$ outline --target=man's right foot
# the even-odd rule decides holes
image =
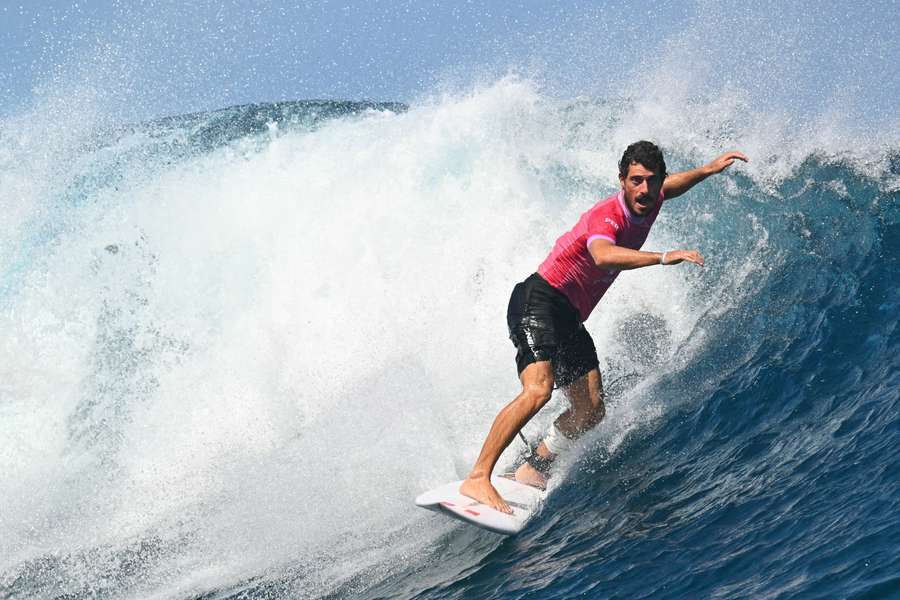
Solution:
[[[512,510],[491,484],[488,478],[467,478],[461,485],[459,491],[462,495],[466,496],[506,514],[512,514]]]

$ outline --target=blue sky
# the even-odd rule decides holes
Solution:
[[[780,2],[663,2],[511,1],[507,2],[365,1],[265,2],[238,0],[216,2],[126,1],[32,2],[18,1],[0,3],[0,48],[6,65],[0,74],[0,116],[25,110],[44,96],[80,86],[90,88],[105,108],[129,119],[196,111],[248,102],[286,99],[337,98],[411,101],[445,87],[464,86],[514,70],[539,81],[547,92],[564,96],[600,97],[635,91],[658,75],[689,78],[703,96],[727,85],[745,90],[752,101],[776,103],[806,114],[824,111],[835,96],[850,97],[861,119],[896,114],[900,88],[900,5],[897,1],[784,3]]]

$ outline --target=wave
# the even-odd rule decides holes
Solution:
[[[312,101],[251,105],[109,129],[85,125],[58,136],[38,111],[0,125],[0,185],[11,204],[0,230],[0,413],[3,524],[0,529],[0,578],[9,597],[89,596],[467,596],[489,589],[513,597],[525,591],[560,598],[572,589],[663,597],[819,592],[840,595],[896,588],[896,558],[888,552],[896,506],[897,380],[898,150],[814,129],[788,144],[793,126],[750,111],[733,97],[666,107],[645,99],[564,101],[543,95],[530,81],[509,77],[465,93],[425,99],[414,105]],[[512,542],[472,532],[411,507],[417,492],[466,473],[498,408],[517,392],[512,348],[506,338],[504,312],[511,286],[534,270],[555,239],[592,201],[616,189],[615,164],[625,145],[643,137],[660,142],[674,171],[735,147],[747,151],[753,162],[705,182],[664,210],[646,248],[699,247],[708,260],[706,269],[645,269],[622,276],[588,322],[607,382],[622,381],[603,427],[582,442],[536,523]],[[557,398],[525,431],[534,437],[563,406]]]

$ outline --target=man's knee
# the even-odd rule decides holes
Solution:
[[[523,388],[520,397],[523,401],[528,403],[531,413],[535,412],[548,402],[552,394],[554,383],[554,379],[552,367],[550,361],[543,361],[530,364],[521,374],[521,380]]]
[[[587,408],[587,428],[590,428],[598,424],[605,416],[606,412],[605,408],[604,395],[602,388],[598,387],[589,390],[588,396],[589,400]]]
[[[588,428],[592,428],[601,422],[606,415],[605,406],[601,397],[598,402],[592,402],[588,422]]]
[[[592,385],[583,380],[578,387],[573,386],[567,390],[567,395],[570,401],[572,418],[571,425],[573,434],[580,435],[596,426],[602,421],[606,414],[603,389],[598,385]]]
[[[534,411],[538,410],[546,404],[550,400],[553,389],[553,380],[552,379],[532,382],[524,383],[522,395],[525,400],[532,406]]]

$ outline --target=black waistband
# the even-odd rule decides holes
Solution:
[[[564,293],[550,284],[539,273],[535,272],[527,278],[524,282],[527,286],[541,289],[541,291],[552,297],[554,302],[560,308],[572,313],[579,323],[581,322],[580,314],[575,307]]]

